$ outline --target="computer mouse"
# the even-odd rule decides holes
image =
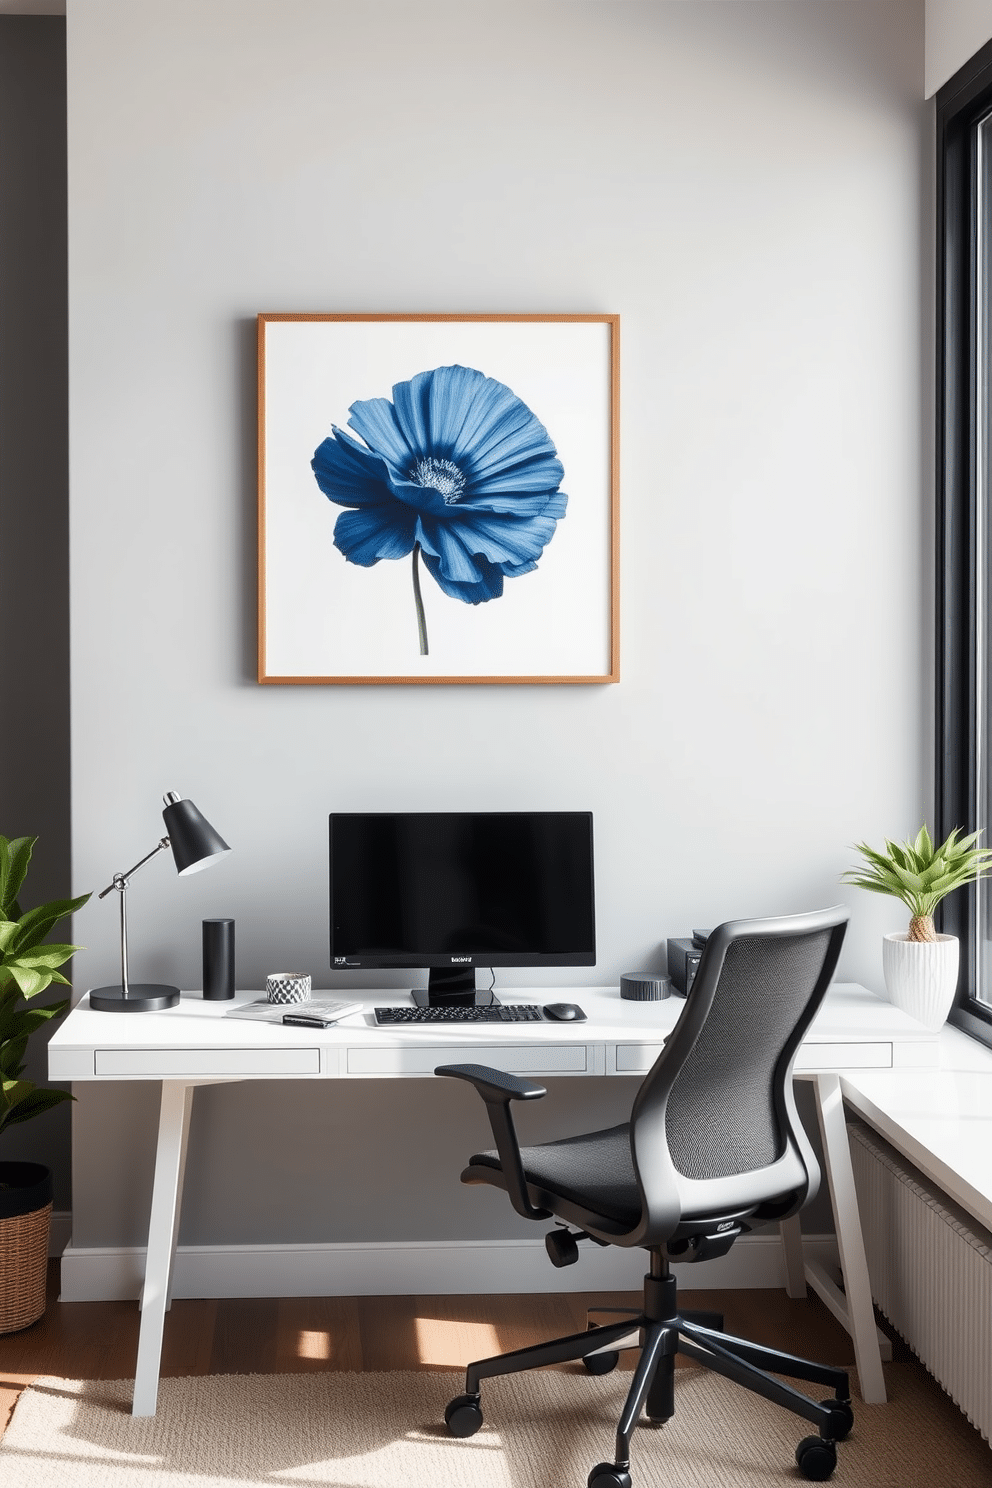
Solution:
[[[587,1017],[580,1007],[573,1003],[553,1003],[544,1005],[544,1013],[547,1018],[557,1021],[584,1021]]]

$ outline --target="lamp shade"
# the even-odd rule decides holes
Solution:
[[[203,816],[191,800],[181,798],[171,791],[167,796],[163,816],[178,873],[184,875],[200,871],[231,851],[228,845]]]

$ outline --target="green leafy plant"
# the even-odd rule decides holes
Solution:
[[[57,968],[65,963],[80,946],[43,942],[58,921],[85,905],[90,895],[49,902],[22,913],[17,900],[38,838],[6,838],[0,834],[0,1135],[6,1127],[32,1118],[73,1097],[67,1091],[42,1089],[22,1077],[28,1040],[35,1031],[67,1010],[68,999],[46,1007],[26,1006],[53,983],[70,985]]]
[[[940,846],[935,847],[925,824],[915,839],[898,844],[885,838],[885,850],[880,852],[863,843],[855,844],[868,866],[849,870],[842,877],[842,882],[900,899],[910,909],[912,917],[907,939],[920,942],[937,940],[932,913],[943,898],[957,888],[980,879],[992,871],[992,850],[975,847],[981,832],[962,837],[957,827]]]

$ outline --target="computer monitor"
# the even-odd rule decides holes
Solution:
[[[453,1005],[492,1001],[489,991],[475,988],[475,968],[590,966],[595,964],[595,935],[592,814],[587,812],[524,812],[333,813],[330,817],[330,954],[332,969],[428,968],[428,989],[414,989],[414,1000],[423,1005]]]

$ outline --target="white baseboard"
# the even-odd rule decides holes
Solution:
[[[173,1292],[175,1298],[431,1295],[617,1290],[640,1290],[646,1266],[644,1251],[582,1245],[578,1264],[561,1270],[551,1267],[542,1239],[530,1240],[178,1247]],[[145,1248],[78,1248],[69,1243],[62,1254],[61,1299],[65,1301],[137,1300],[144,1272]],[[675,1269],[681,1285],[694,1289],[782,1288],[785,1283],[784,1257],[777,1231],[742,1237],[724,1258]],[[837,1262],[836,1240],[830,1235],[804,1238],[806,1257],[834,1267]]]

